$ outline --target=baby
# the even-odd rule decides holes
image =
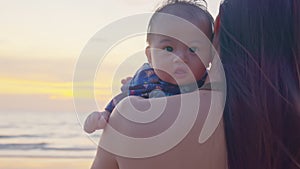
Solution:
[[[145,50],[146,55],[149,63],[145,63],[136,73],[132,79],[126,85],[122,87],[122,93],[114,97],[102,112],[92,112],[87,118],[84,125],[84,129],[87,133],[91,133],[96,130],[103,129],[108,121],[110,114],[118,103],[124,98],[129,95],[134,95],[146,98],[170,96],[194,91],[201,87],[206,79],[207,75],[207,69],[208,65],[211,60],[211,42],[213,35],[213,19],[204,6],[197,1],[186,1],[170,0],[165,4],[157,9],[151,18],[148,26],[147,37],[147,41],[148,45]],[[202,31],[202,34],[198,32]]]

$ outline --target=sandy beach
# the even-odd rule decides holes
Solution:
[[[0,169],[89,169],[92,163],[93,159],[89,159],[85,158],[86,159],[72,158],[24,158],[20,157],[8,158],[2,157],[4,158],[0,158]]]

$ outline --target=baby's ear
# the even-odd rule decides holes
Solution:
[[[145,50],[145,53],[147,57],[149,63],[152,64],[151,51],[151,50],[150,46],[147,46]]]

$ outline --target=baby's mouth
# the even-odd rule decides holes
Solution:
[[[182,78],[186,77],[186,76],[188,72],[186,69],[182,68],[177,68],[174,73],[176,79],[177,78]]]

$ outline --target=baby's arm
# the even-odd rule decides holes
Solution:
[[[131,82],[131,80],[135,78],[139,78],[139,73],[148,68],[149,67],[148,64],[144,64],[137,72],[134,76],[132,79],[132,77],[128,77],[124,79],[122,79],[121,83],[123,84],[121,88],[122,93],[119,94],[112,99],[108,104],[103,112],[97,112],[97,111],[90,114],[85,121],[84,127],[84,131],[88,133],[92,133],[96,130],[103,129],[108,121],[110,114],[118,103],[127,96],[129,95],[129,89]]]
[[[120,94],[116,96],[111,100],[107,106],[106,105],[105,111],[100,112],[96,111],[90,114],[86,119],[84,125],[84,131],[88,133],[93,133],[95,130],[104,129],[108,121],[109,117],[111,113],[115,107],[121,100],[127,96],[128,96],[127,93],[120,93]]]
[[[103,129],[105,126],[109,118],[110,112],[106,111],[98,112],[96,111],[92,113],[86,118],[84,125],[84,131],[88,133],[92,133],[96,130]]]

